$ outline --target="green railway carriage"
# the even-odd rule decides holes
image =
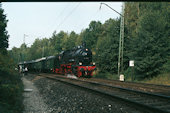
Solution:
[[[29,69],[27,70],[31,72],[34,71],[34,61],[28,61],[30,62],[26,62],[25,68],[26,67]]]
[[[55,56],[48,56],[50,57],[46,57],[44,69],[43,71],[46,72],[52,72],[54,67],[56,66],[54,64]]]
[[[18,65],[19,70],[20,72],[24,72],[24,69],[27,68],[28,70],[28,71],[32,72],[30,71],[34,71],[34,65],[35,61],[33,59],[32,61],[28,61],[20,62]]]
[[[53,72],[54,67],[56,67],[54,61],[55,63],[55,56],[48,56],[50,57],[45,57],[38,59],[30,61],[28,61],[20,62],[18,65],[19,68],[22,68],[20,69],[21,71],[27,67],[29,72]]]
[[[43,72],[45,67],[45,63],[46,57],[45,57],[35,60],[34,67],[35,71],[38,72]]]

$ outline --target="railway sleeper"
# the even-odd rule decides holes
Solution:
[[[143,99],[144,98],[129,98],[129,99],[139,103],[145,103]]]
[[[162,102],[149,102],[151,103],[148,102],[149,105],[154,106],[163,106],[168,104],[170,103]]]
[[[169,103],[167,104],[161,104],[155,107],[162,109],[165,109],[170,110],[170,104]]]

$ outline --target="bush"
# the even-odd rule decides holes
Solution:
[[[163,66],[162,72],[160,73],[170,73],[170,67],[169,69],[170,65],[170,56],[169,58],[165,64]]]
[[[15,65],[12,60],[9,56],[5,56],[0,54],[0,92],[1,90],[0,97],[0,113],[22,113],[23,109],[23,105],[22,102],[23,98],[22,94],[23,90],[23,85],[21,79],[21,78],[18,73],[14,70],[15,66]]]
[[[94,76],[95,78],[99,78],[110,79],[118,80],[119,79],[117,75],[118,74],[112,74],[108,72],[100,72],[95,75]]]

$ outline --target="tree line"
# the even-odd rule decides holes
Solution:
[[[13,58],[9,55],[7,50],[8,46],[8,40],[9,36],[7,31],[6,29],[8,20],[6,18],[6,14],[5,16],[4,11],[2,8],[0,3],[0,112],[3,113],[22,113],[23,109],[23,104],[22,102],[23,98],[22,94],[23,90],[23,85],[21,79],[21,78],[18,73],[15,69],[16,64],[14,62]]]
[[[125,5],[125,26],[124,49],[124,69],[125,77],[131,76],[130,75],[129,60],[135,60],[135,74],[137,79],[141,80],[150,77],[156,76],[163,72],[170,72],[169,65],[170,67],[170,30],[170,25],[169,21],[170,17],[170,4],[166,2],[126,2]],[[62,50],[66,50],[78,45],[81,45],[82,42],[86,42],[87,47],[91,48],[93,55],[93,60],[96,64],[98,69],[98,73],[109,73],[117,77],[118,59],[119,40],[120,34],[120,18],[115,19],[111,19],[106,20],[103,24],[99,21],[91,21],[87,29],[82,30],[81,33],[77,34],[73,31],[69,33],[67,32],[61,31],[58,33],[54,32],[50,38],[36,39],[33,44],[28,48],[26,44],[22,44],[19,49],[15,47],[8,52],[14,60],[17,63],[24,60],[31,60],[43,57],[44,56],[49,56],[59,54]]]

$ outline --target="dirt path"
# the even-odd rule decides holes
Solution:
[[[34,86],[33,82],[28,80],[24,77],[22,79],[24,86],[24,94],[23,92],[24,99],[23,103],[25,108],[23,113],[50,113],[50,111],[48,107],[44,102],[43,99],[39,93],[38,89]]]

